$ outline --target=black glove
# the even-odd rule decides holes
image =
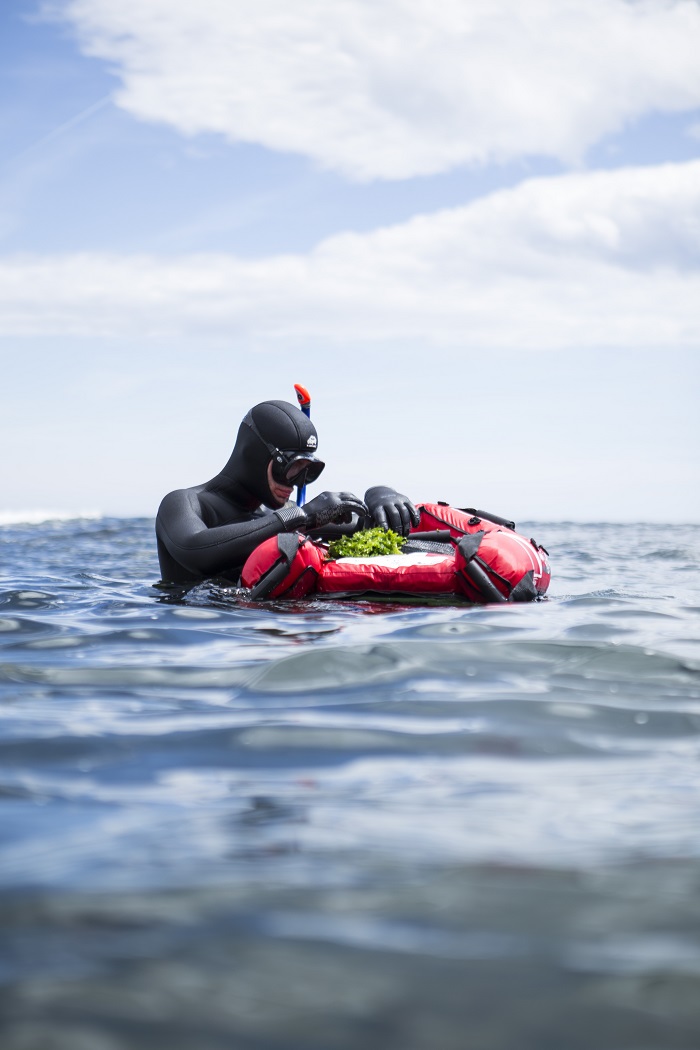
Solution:
[[[420,522],[420,513],[407,497],[386,486],[377,486],[367,490],[365,500],[372,519],[375,525],[385,529],[390,528],[398,534],[405,536],[409,534],[411,523],[415,528]]]
[[[364,503],[352,493],[346,492],[334,492],[324,491],[302,507],[307,519],[307,524],[302,528],[314,529],[324,526],[332,522],[350,522],[354,513],[360,516],[367,514],[368,510]]]

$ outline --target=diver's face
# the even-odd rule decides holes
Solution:
[[[272,472],[272,461],[267,466],[267,479],[269,488],[274,498],[278,501],[281,506],[288,501],[294,488],[286,483],[281,483],[273,479]]]

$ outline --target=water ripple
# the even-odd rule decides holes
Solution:
[[[551,551],[554,576],[549,600],[526,606],[470,607],[463,603],[341,602],[251,603],[234,590],[206,584],[176,598],[158,589],[151,521],[85,520],[0,527],[6,573],[0,588],[0,1029],[2,1050],[117,1050],[253,1048],[463,1050],[465,1037],[484,1050],[607,1047],[694,1050],[700,1028],[698,927],[700,778],[700,528],[691,526],[532,525]]]

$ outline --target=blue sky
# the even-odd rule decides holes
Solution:
[[[330,489],[392,483],[415,498],[481,506],[522,519],[699,521],[700,177],[700,6],[693,0],[528,0],[447,0],[439,7],[424,0],[252,1],[78,0],[48,4],[11,0],[3,5],[0,43],[0,319],[2,464],[0,517],[40,509],[151,515],[165,491],[213,476],[227,458],[241,415],[259,399],[293,397],[293,382],[309,385]]]

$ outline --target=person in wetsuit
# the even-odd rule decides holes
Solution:
[[[261,542],[279,533],[301,531],[317,537],[345,533],[374,524],[407,535],[411,525],[418,525],[419,513],[410,500],[386,485],[369,488],[363,501],[350,492],[323,492],[302,507],[287,502],[295,486],[301,487],[316,480],[326,465],[316,456],[317,432],[309,418],[295,406],[284,401],[267,401],[253,407],[241,422],[233,452],[221,472],[204,484],[171,492],[162,501],[156,518],[156,535],[162,582],[191,584],[216,575],[236,583],[245,560]]]

